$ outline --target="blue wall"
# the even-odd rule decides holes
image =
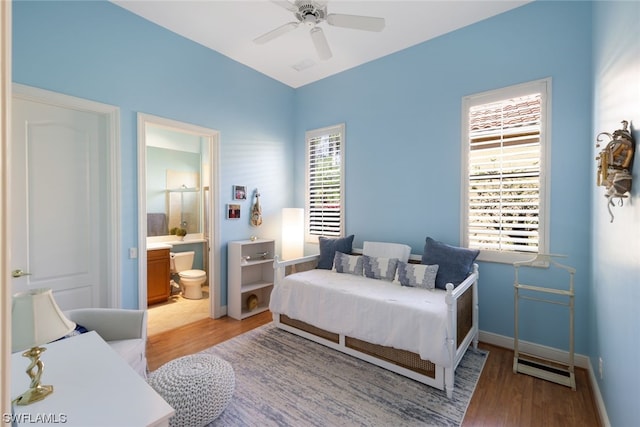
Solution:
[[[575,213],[589,211],[591,172],[591,154],[583,145],[590,140],[590,4],[578,2],[536,2],[296,90],[287,87],[203,47],[178,36],[107,2],[17,2],[14,6],[14,79],[18,82],[119,106],[122,114],[122,252],[136,245],[136,142],[135,113],[140,111],[221,130],[222,205],[233,184],[247,185],[249,190],[260,185],[266,225],[260,231],[264,237],[278,237],[278,211],[290,201],[303,206],[304,160],[304,130],[345,122],[347,137],[346,165],[347,231],[356,234],[356,246],[365,239],[406,242],[419,254],[427,235],[456,245],[460,238],[460,117],[462,96],[550,76],[552,80],[551,252],[569,255],[567,263],[577,268],[576,324],[584,325],[587,319],[589,271],[589,216]],[[510,337],[513,332],[512,269],[509,265],[484,264],[480,296],[482,303],[481,329]],[[523,339],[566,349],[566,334],[545,326],[523,329]],[[137,305],[136,260],[123,259],[123,302],[130,307]],[[246,221],[222,220],[222,266],[226,260],[225,242],[253,234]],[[577,352],[587,351],[587,329],[579,326],[576,335]],[[557,315],[540,308],[541,316],[558,323]],[[285,183],[296,182],[293,192]],[[247,213],[250,200],[242,208]]]
[[[623,118],[639,124],[640,2],[536,2],[315,83],[294,90],[106,2],[14,2],[14,81],[119,106],[122,120],[122,287],[124,306],[137,307],[137,262],[126,258],[127,248],[137,245],[136,112],[140,111],[217,129],[221,132],[221,204],[230,203],[232,184],[260,187],[265,219],[260,235],[278,239],[280,207],[304,205],[304,131],[346,122],[346,161],[347,231],[356,235],[356,247],[365,239],[406,242],[421,253],[426,235],[456,245],[460,237],[460,117],[462,96],[538,79],[552,77],[551,166],[551,252],[569,255],[565,263],[576,267],[576,351],[589,356],[597,371],[597,358],[604,357],[604,379],[598,382],[613,426],[634,425],[639,418],[640,372],[634,358],[639,346],[637,338],[640,265],[640,207],[635,202],[616,209],[616,222],[609,224],[601,188],[595,188],[595,134],[614,130]],[[513,334],[513,273],[510,265],[481,263],[480,329],[509,337]],[[523,339],[558,348],[566,349],[563,315],[543,306],[527,311]],[[222,221],[222,266],[226,264],[226,242],[256,233],[245,221]],[[640,158],[636,155],[634,176],[637,181]],[[640,186],[635,184],[633,195],[637,200]],[[226,283],[226,270],[223,266],[222,283]],[[224,219],[224,205],[217,212]]]
[[[592,158],[588,143],[592,139],[590,131],[591,4],[579,2],[536,2],[307,86],[296,91],[296,141],[304,140],[304,130],[346,122],[346,229],[355,235],[355,245],[360,246],[363,240],[400,241],[411,245],[414,252],[422,253],[426,235],[451,244],[460,243],[461,173],[461,101],[463,96],[547,77],[552,77],[551,162],[551,253],[568,254],[565,263],[576,268],[576,351],[583,354],[587,351],[588,287],[590,280],[589,245],[589,219]],[[480,290],[480,329],[513,337],[513,269],[510,265],[482,263]],[[567,310],[560,312],[553,307],[539,305],[522,321],[521,339],[568,350],[568,329]],[[303,165],[304,149],[298,144],[295,162]],[[303,190],[296,190],[297,204],[303,206]],[[296,171],[296,182],[303,182],[304,169]]]
[[[121,221],[122,261],[121,286],[123,307],[138,307],[137,260],[128,258],[128,248],[137,246],[137,144],[136,113],[142,112],[220,130],[221,151],[220,218],[225,218],[224,204],[231,202],[231,185],[245,185],[249,189],[259,188],[262,196],[264,224],[259,231],[250,229],[248,221],[249,199],[243,206],[244,218],[235,221],[221,220],[221,246],[215,250],[221,251],[222,301],[226,303],[226,241],[248,238],[252,234],[273,238],[278,237],[280,208],[288,204],[291,196],[286,189],[292,174],[292,139],[291,118],[293,114],[294,90],[200,45],[183,38],[108,2],[98,1],[74,2],[45,1],[41,2],[19,1],[13,3],[13,77],[16,82],[117,106],[121,114]]]
[[[593,220],[591,304],[589,331],[592,337],[589,353],[612,426],[637,426],[640,419],[640,370],[636,357],[640,352],[640,311],[638,307],[640,300],[640,154],[636,150],[633,168],[632,201],[627,200],[623,207],[612,208],[616,219],[611,224],[602,187],[592,186]],[[591,137],[592,159],[596,157],[595,136],[601,132],[611,132],[620,128],[622,119],[630,121],[637,149],[640,143],[640,2],[597,2],[594,7],[594,116]],[[603,380],[598,377],[598,357],[603,359]],[[591,162],[592,175],[595,175],[595,162]]]

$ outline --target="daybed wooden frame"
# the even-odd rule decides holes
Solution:
[[[477,349],[478,337],[478,265],[474,264],[473,271],[464,282],[454,288],[452,284],[447,284],[447,337],[454,337],[447,340],[450,359],[449,367],[438,366],[430,361],[421,359],[418,354],[404,350],[377,345],[322,329],[279,313],[273,313],[274,324],[279,328],[376,365],[447,392],[448,399],[452,397],[454,386],[454,372],[471,343]],[[320,256],[314,255],[293,260],[281,261],[276,257],[274,261],[275,277],[275,287],[286,275],[315,268]],[[409,263],[420,263],[422,256],[411,254]]]

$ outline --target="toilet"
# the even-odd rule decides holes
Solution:
[[[179,283],[182,290],[183,297],[189,299],[200,299],[203,297],[201,285],[206,281],[206,272],[202,270],[192,269],[195,252],[193,251],[185,251],[187,252],[170,253],[170,267],[171,273],[178,274],[179,278]]]

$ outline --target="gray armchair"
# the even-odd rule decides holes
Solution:
[[[90,331],[94,331],[128,362],[130,366],[144,378],[146,378],[147,372],[146,346],[147,334],[147,312],[143,310],[111,309],[107,308],[84,308],[65,311],[64,314],[72,321],[84,327]]]

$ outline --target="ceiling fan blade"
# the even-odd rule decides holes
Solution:
[[[354,29],[380,32],[385,26],[385,22],[384,18],[372,17],[355,15],[337,14],[328,14],[326,19],[329,25]]]
[[[325,36],[321,28],[319,27],[315,27],[310,30],[310,34],[313,42],[317,51],[318,55],[321,60],[326,60],[332,57],[332,53]]]
[[[253,40],[257,44],[263,44],[268,42],[284,34],[297,28],[300,22],[289,22],[277,28],[258,37]]]
[[[271,0],[271,2],[276,4],[292,12],[297,12],[298,8],[293,4],[288,1],[284,0]]]

